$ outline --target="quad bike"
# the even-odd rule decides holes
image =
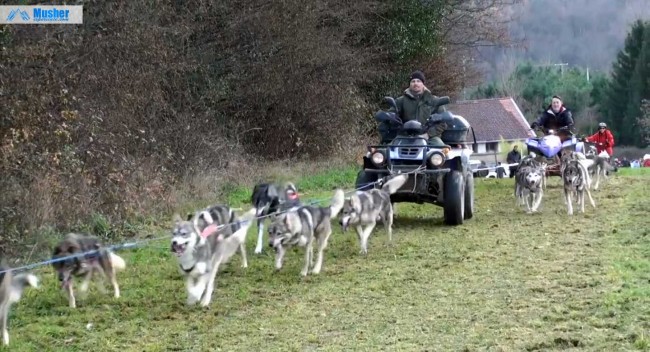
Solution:
[[[365,190],[378,186],[378,182],[397,174],[409,174],[408,180],[397,192],[391,195],[391,202],[408,202],[420,204],[429,203],[443,207],[444,222],[449,225],[461,225],[464,220],[473,218],[474,211],[474,183],[473,174],[468,161],[473,150],[463,145],[471,125],[462,117],[446,112],[431,115],[424,125],[420,122],[414,120],[403,123],[399,117],[397,105],[392,97],[383,98],[392,108],[393,112],[380,111],[374,115],[376,120],[396,127],[397,134],[390,142],[368,146],[368,151],[363,160],[363,169],[359,171],[356,181],[357,189]],[[429,139],[428,129],[443,121],[447,126],[441,136],[442,144]],[[449,97],[437,98],[435,109],[449,103]]]
[[[585,154],[585,142],[578,138],[567,129],[560,128],[557,132],[551,129],[542,137],[531,137],[526,139],[525,143],[527,147],[527,154],[536,160],[546,164],[546,176],[561,176],[560,171],[560,151],[567,149]]]

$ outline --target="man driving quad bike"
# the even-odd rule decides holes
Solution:
[[[552,97],[551,103],[544,112],[540,115],[536,121],[531,124],[531,128],[535,129],[539,127],[544,127],[544,134],[549,134],[549,131],[555,131],[562,141],[563,141],[571,137],[574,133],[574,122],[571,111],[565,107],[561,99],[557,94]]]
[[[409,88],[404,91],[403,95],[396,99],[397,112],[391,107],[390,112],[396,112],[403,123],[413,120],[416,120],[425,125],[431,114],[445,111],[444,106],[437,107],[437,97],[433,95],[425,85],[425,76],[423,72],[419,71],[414,71],[410,76]],[[388,121],[384,121],[378,127],[381,138],[380,144],[388,144],[395,138],[400,127],[392,124]],[[429,137],[428,144],[436,146],[445,146],[440,137],[446,128],[444,121],[436,124],[428,131]]]

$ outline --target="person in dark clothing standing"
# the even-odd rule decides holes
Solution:
[[[515,145],[512,150],[512,151],[507,154],[507,160],[506,160],[508,164],[517,164],[521,162],[521,154],[518,149],[518,145]],[[518,168],[518,165],[512,165],[510,166],[509,167],[509,178],[513,178],[517,168]]]
[[[505,174],[505,170],[501,162],[498,162],[496,170],[497,178],[503,178]]]

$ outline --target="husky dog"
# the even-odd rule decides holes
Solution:
[[[573,215],[572,196],[575,193],[578,202],[581,208],[581,212],[584,213],[584,197],[586,192],[592,205],[595,209],[595,203],[590,193],[590,184],[591,182],[587,164],[585,166],[585,161],[578,158],[568,158],[563,162],[562,174],[562,178],[564,186],[564,196],[568,211],[568,215]]]
[[[252,206],[258,209],[257,219],[258,233],[257,242],[254,253],[259,254],[262,252],[263,244],[264,219],[270,215],[277,214],[278,211],[283,211],[293,207],[301,206],[296,186],[292,183],[281,184],[271,183],[262,183],[255,186],[252,193],[251,202]]]
[[[381,189],[373,189],[362,192],[360,191],[353,195],[345,201],[341,213],[340,224],[344,232],[347,230],[348,226],[354,226],[357,233],[361,248],[360,253],[367,254],[367,242],[378,220],[382,221],[387,232],[389,241],[392,241],[392,229],[394,210],[389,196],[394,193],[406,183],[408,175],[399,175],[392,178],[384,184]]]
[[[323,260],[323,251],[327,246],[327,242],[332,231],[331,224],[331,219],[336,218],[343,206],[344,200],[344,191],[337,189],[332,199],[330,207],[302,206],[275,216],[268,230],[269,234],[269,246],[276,250],[275,266],[278,271],[282,268],[283,260],[286,250],[293,246],[305,247],[305,263],[300,275],[307,276],[310,267],[312,267],[311,274],[317,274],[321,271]],[[318,245],[318,254],[315,266],[313,262],[313,254],[314,240]]]
[[[247,232],[257,211],[256,207],[251,209],[238,221],[232,210],[228,206],[218,205],[205,210],[198,212],[188,220],[184,221],[177,215],[173,216],[175,222],[171,244],[171,250],[177,257],[179,264],[179,270],[186,280],[187,304],[192,305],[200,300],[200,304],[205,307],[211,303],[215,280],[220,265],[227,262],[239,250],[242,256],[242,267],[248,267],[245,250],[245,241]]]
[[[120,256],[105,248],[98,238],[87,234],[73,233],[69,233],[65,237],[54,249],[52,259],[61,259],[52,263],[62,287],[67,292],[70,308],[76,308],[76,302],[73,287],[73,277],[84,276],[80,289],[83,292],[87,291],[90,282],[94,274],[97,273],[110,280],[114,290],[114,298],[120,298],[120,291],[116,276],[116,271],[125,269],[126,263]],[[105,291],[101,285],[102,291]]]
[[[608,157],[600,156],[602,155],[598,155],[593,158],[593,163],[589,169],[590,176],[592,177],[593,187],[594,190],[598,190],[601,177],[607,180],[608,176],[608,172],[616,170],[609,164]]]
[[[570,160],[580,161],[583,165],[590,169],[594,166],[595,162],[594,158],[589,158],[584,154],[580,152],[573,151],[569,149],[563,149],[560,153],[560,160],[561,164],[560,170],[562,172]]]
[[[0,259],[0,330],[2,331],[3,339],[3,343],[6,347],[9,343],[8,324],[8,318],[11,305],[19,301],[25,288],[28,287],[38,288],[38,278],[34,275],[30,273],[22,273],[14,275],[4,263],[2,259]]]
[[[537,156],[535,153],[531,153],[530,155],[523,158],[520,162],[515,172],[515,176],[519,169],[527,166],[536,169],[541,169],[542,173],[542,189],[546,189],[546,170],[548,163],[537,160]]]
[[[520,166],[515,173],[515,196],[519,205],[525,204],[527,208],[527,213],[536,212],[540,204],[543,197],[543,191],[544,169],[540,167],[526,166]]]

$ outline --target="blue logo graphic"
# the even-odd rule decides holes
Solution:
[[[9,14],[7,18],[7,21],[13,21],[18,13],[23,20],[24,21],[29,21],[30,18],[28,13],[25,11],[18,9],[13,9]]]
[[[33,9],[33,17],[35,22],[44,21],[57,22],[55,21],[62,22],[69,22],[70,10],[66,9],[59,9],[55,8],[49,9],[43,9],[37,7]]]

